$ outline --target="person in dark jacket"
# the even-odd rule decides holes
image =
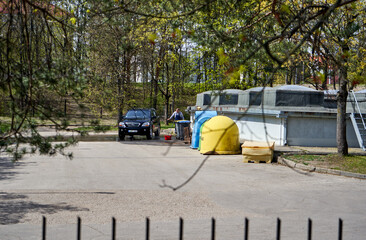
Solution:
[[[180,120],[184,120],[184,118],[183,114],[178,107],[174,113],[173,111],[173,113],[169,119],[167,120],[170,120],[174,118],[175,121]]]
[[[168,121],[172,119],[174,119],[174,121],[184,120],[184,118],[183,114],[178,107],[174,113],[173,111],[173,113],[169,119],[168,120]],[[175,131],[176,135],[178,131],[177,127],[178,128],[177,124],[175,124]]]

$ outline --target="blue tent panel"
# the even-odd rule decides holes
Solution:
[[[192,133],[192,139],[191,148],[193,148],[195,149],[199,147],[200,131],[200,129],[203,123],[209,119],[215,116],[217,116],[217,112],[215,111],[196,111],[195,114],[195,121]]]

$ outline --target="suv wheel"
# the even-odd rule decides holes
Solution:
[[[158,126],[156,131],[155,132],[155,137],[159,137],[160,135],[160,126]]]
[[[152,139],[153,131],[151,126],[149,130],[149,131],[146,136],[148,140],[149,138],[149,140]]]
[[[120,132],[119,133],[119,139],[120,141],[124,141],[125,137],[125,134],[124,134]]]

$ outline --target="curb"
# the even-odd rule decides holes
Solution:
[[[120,141],[118,138],[118,134],[112,133],[107,133],[105,134],[92,134],[84,136],[78,135],[69,135],[59,136],[55,139],[56,136],[46,136],[46,138],[48,138],[53,142],[62,142],[67,141],[68,138],[73,137],[79,142],[122,142],[127,143],[131,142],[127,139],[124,140],[126,141]],[[151,140],[147,140],[144,136],[137,136],[137,138],[131,140],[138,140],[137,142],[141,142],[142,139],[144,143],[161,145],[164,146],[168,145],[169,146],[189,146],[190,144],[184,141],[175,139],[176,138],[169,140],[164,140],[164,134],[163,134],[158,137],[154,136]]]
[[[280,156],[278,156],[277,161],[277,163],[283,165],[287,166],[291,168],[298,169],[310,172],[314,172],[321,173],[336,175],[341,176],[350,177],[362,179],[366,179],[366,174],[361,174],[344,171],[317,167],[309,165],[305,165],[300,163],[296,163],[290,160],[284,158]]]
[[[118,137],[118,135],[116,134],[96,134],[86,135],[82,136],[78,134],[71,134],[69,135],[61,135],[57,136],[55,135],[43,136],[46,138],[50,140],[52,141],[50,142],[57,142],[66,141],[70,138],[72,137],[76,139],[78,141],[117,141]]]

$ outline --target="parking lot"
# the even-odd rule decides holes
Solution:
[[[126,239],[144,239],[145,217],[149,217],[151,221],[151,239],[178,239],[178,217],[185,219],[185,239],[209,239],[210,231],[211,217],[215,217],[217,224],[216,233],[217,239],[243,239],[243,221],[246,216],[250,221],[250,239],[275,239],[276,219],[281,217],[282,223],[281,239],[306,239],[308,217],[313,220],[313,239],[335,239],[337,235],[338,219],[342,218],[344,222],[344,239],[362,239],[366,234],[366,181],[347,177],[305,172],[275,164],[242,164],[242,155],[216,155],[207,157],[183,144],[169,144],[161,140],[128,140],[121,142],[82,142],[70,149],[74,154],[74,159],[70,160],[60,156],[32,156],[18,162],[12,163],[1,157],[0,180],[1,218],[0,235],[2,239],[40,239],[42,216],[47,216],[48,239],[76,239],[76,218],[80,216],[83,223],[82,236],[86,239],[109,239],[111,218],[115,217],[117,221],[117,238]],[[170,189],[183,184],[204,161],[206,161],[192,180],[176,191]]]

